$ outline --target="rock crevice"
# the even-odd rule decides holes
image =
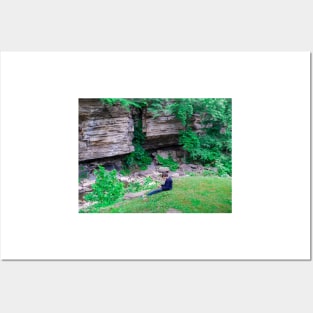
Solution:
[[[173,115],[163,114],[156,118],[150,112],[145,109],[140,112],[136,109],[131,112],[118,105],[110,106],[102,104],[99,99],[79,99],[79,161],[85,161],[103,158],[108,158],[116,156],[128,154],[134,151],[134,147],[132,143],[134,132],[134,120],[142,119],[142,130],[145,135],[146,139],[143,147],[147,150],[153,150],[179,145],[179,131],[183,129],[182,124]]]

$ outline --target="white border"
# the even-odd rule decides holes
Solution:
[[[310,253],[310,92],[310,56],[308,52],[272,53],[186,53],[154,53],[150,52],[114,53],[65,52],[60,53],[38,52],[3,52],[1,56],[1,253],[2,259],[310,259]],[[77,112],[78,98],[85,97],[229,97],[233,99],[233,214],[77,214]]]

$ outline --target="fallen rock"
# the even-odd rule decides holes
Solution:
[[[122,182],[127,182],[127,183],[131,181],[130,177],[126,176],[120,176],[122,177],[118,177],[118,180]]]
[[[158,170],[158,172],[164,173],[165,172],[169,172],[169,168],[167,167],[159,167]]]
[[[82,202],[80,204],[79,202],[79,207],[80,211],[82,209],[84,209],[90,206],[95,203],[97,202]]]
[[[140,197],[146,194],[147,191],[139,191],[141,192],[132,193],[128,193],[124,195],[124,200],[132,199]]]
[[[181,174],[174,172],[176,173],[172,173],[168,176],[174,177],[173,178],[181,176],[179,175]]]
[[[79,194],[88,192],[92,191],[92,188],[88,187],[82,187],[80,188],[79,189]]]
[[[92,187],[90,186],[96,182],[96,180],[92,180],[84,179],[81,184],[82,187]]]

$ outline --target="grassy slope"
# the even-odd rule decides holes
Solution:
[[[193,176],[174,179],[173,190],[166,192],[164,192],[147,197],[147,199],[139,198],[122,202],[109,207],[100,209],[100,213],[104,213],[108,212],[113,213],[161,213],[166,212],[169,208],[173,208],[185,213],[231,213],[232,199],[231,182],[231,178],[209,177]],[[98,210],[92,212],[99,212],[99,208]]]

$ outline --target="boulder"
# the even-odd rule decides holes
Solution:
[[[178,177],[181,175],[177,172],[169,174],[169,176],[170,176],[174,178]]]
[[[147,193],[147,191],[142,191],[134,193],[129,193],[124,195],[124,200],[132,199],[136,198],[141,197]]]
[[[158,172],[162,173],[169,172],[170,169],[167,167],[159,167],[158,170]]]
[[[84,179],[83,181],[82,179],[81,186],[84,187],[89,187],[97,181],[95,180]]]

